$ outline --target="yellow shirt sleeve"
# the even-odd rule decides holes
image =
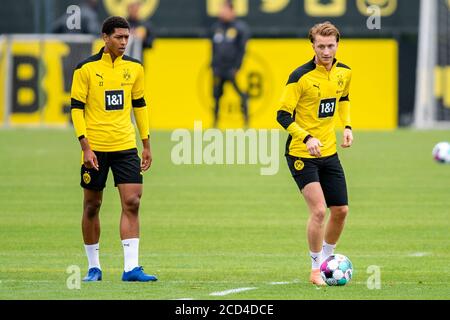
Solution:
[[[81,68],[77,69],[74,71],[72,84],[71,91],[71,98],[76,100],[85,104],[87,100],[87,96],[89,89],[89,74],[86,69],[87,68]]]
[[[344,127],[349,126],[351,126],[350,107],[350,102],[348,101],[343,101],[339,103],[339,114],[342,124]]]
[[[132,98],[133,100],[137,100],[144,97],[144,89],[145,91],[144,84],[144,70],[142,65],[139,65],[138,70],[138,72],[134,83],[132,89]]]
[[[149,122],[148,111],[144,97],[144,71],[142,66],[139,66],[138,70],[138,74],[134,83],[132,90],[132,100],[133,110],[136,122],[141,140],[149,139]]]
[[[84,112],[87,95],[89,88],[89,76],[85,68],[77,68],[74,72],[71,90],[71,112],[72,120],[74,127],[76,135],[79,139],[87,136],[86,129],[86,125],[84,117]]]
[[[286,85],[282,93],[280,101],[281,105],[279,109],[287,112],[291,114],[292,114],[296,107],[300,98],[302,89],[300,83],[298,82],[294,82],[296,83],[290,83]]]
[[[343,126],[351,126],[350,105],[349,93],[350,89],[351,77],[351,71],[349,71],[349,73],[346,85],[342,97],[339,102],[339,115]]]
[[[146,106],[142,107],[137,107],[133,108],[134,115],[135,117],[137,128],[138,126],[139,133],[141,140],[144,140],[149,138],[149,124],[148,111]]]
[[[85,120],[84,117],[84,110],[79,109],[75,108],[71,108],[71,115],[73,124],[77,138],[81,139],[83,137],[87,137]]]
[[[278,111],[284,111],[289,113],[292,117],[295,109],[301,96],[302,92],[302,81],[300,81],[287,84],[283,91],[281,98],[281,105]],[[303,141],[310,133],[305,130],[298,125],[293,119],[291,123],[285,128],[292,137],[297,138]]]

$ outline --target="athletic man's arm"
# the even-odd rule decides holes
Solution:
[[[305,143],[309,152],[312,156],[321,157],[320,149],[321,143],[318,139],[313,137],[309,132],[302,128],[295,122],[294,115],[294,111],[301,97],[302,91],[302,83],[300,80],[301,74],[301,70],[295,70],[290,76],[281,98],[281,106],[278,111],[277,116],[277,120],[284,129],[286,129],[291,136],[299,139]]]
[[[236,58],[234,62],[234,69],[236,73],[241,67],[245,53],[247,43],[250,37],[250,31],[248,27],[245,23],[241,22],[237,25],[239,32],[238,42],[237,44],[238,52]]]
[[[132,89],[132,102],[133,110],[140,137],[142,141],[143,148],[142,155],[141,170],[145,171],[149,169],[151,165],[152,161],[152,157],[149,136],[149,122],[148,111],[144,97],[144,74],[143,67],[139,66],[139,71]]]
[[[287,130],[290,135],[295,138],[298,138],[306,143],[311,135],[307,131],[302,128],[295,122],[294,115],[294,111],[300,99],[302,92],[302,84],[298,82],[298,77],[295,71],[290,77],[287,84],[284,89],[281,98],[280,107],[277,113],[277,120],[284,129]]]
[[[76,135],[80,143],[81,148],[83,152],[83,162],[87,169],[93,168],[98,170],[98,162],[95,153],[91,149],[87,138],[85,118],[84,117],[85,104],[87,100],[88,84],[88,75],[86,70],[82,68],[77,68],[74,72],[71,93],[71,116]]]
[[[353,137],[351,124],[350,107],[349,91],[351,80],[351,71],[349,74],[344,92],[339,102],[339,115],[342,123],[344,127],[343,138],[343,142],[340,147],[346,148],[350,147],[353,141]]]

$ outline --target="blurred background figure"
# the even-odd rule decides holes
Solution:
[[[248,27],[246,23],[236,18],[236,14],[231,1],[225,1],[221,8],[218,21],[212,26],[212,33],[211,37],[212,45],[213,93],[215,101],[214,112],[214,126],[217,126],[219,118],[219,102],[222,95],[225,82],[229,81],[241,98],[241,110],[243,114],[245,126],[247,127],[249,119],[248,112],[248,95],[239,88],[236,81],[236,73],[240,70],[245,52],[247,42],[250,36]]]
[[[139,11],[141,5],[139,1],[133,1],[128,5],[127,10],[128,12],[127,19],[130,25],[131,42],[128,47],[129,51],[127,54],[141,61],[143,60],[143,50],[152,48],[155,37],[155,33],[152,25],[149,20],[142,20],[139,16]]]
[[[81,29],[69,29],[67,26],[68,13],[64,13],[60,18],[58,18],[52,27],[52,33],[79,33],[86,34],[99,35],[100,24],[98,16],[98,0],[84,0],[80,6],[81,18],[80,16],[81,24]]]

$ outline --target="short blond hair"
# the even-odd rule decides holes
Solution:
[[[337,27],[330,22],[328,21],[324,21],[326,22],[316,24],[310,29],[309,34],[309,38],[312,43],[314,43],[316,35],[317,36],[318,35],[326,37],[329,36],[334,36],[336,37],[336,41],[339,42],[340,38],[340,33]]]

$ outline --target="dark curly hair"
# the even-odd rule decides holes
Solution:
[[[108,35],[110,35],[115,32],[114,31],[115,28],[123,28],[130,29],[130,26],[128,22],[125,18],[118,16],[111,16],[104,20],[102,27],[102,33],[104,33]]]

